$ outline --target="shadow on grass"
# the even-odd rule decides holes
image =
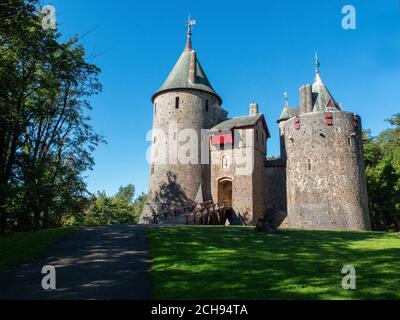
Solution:
[[[152,255],[154,260],[152,271],[154,297],[168,299],[384,299],[400,299],[400,238],[396,234],[282,230],[274,235],[256,233],[249,228],[195,227],[193,228],[167,228],[153,229],[149,231]],[[357,272],[357,289],[349,291],[342,288],[342,268],[346,265],[353,265]]]

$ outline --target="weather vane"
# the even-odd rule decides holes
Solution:
[[[315,54],[315,58],[316,72],[319,73],[320,63],[318,56],[318,55],[317,51]]]
[[[187,24],[188,30],[188,34],[191,34],[191,31],[192,27],[196,25],[197,23],[197,21],[193,19],[192,20],[189,13],[189,15]]]

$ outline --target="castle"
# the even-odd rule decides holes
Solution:
[[[287,98],[278,122],[280,141],[280,159],[267,160],[267,141],[271,137],[264,115],[260,114],[256,103],[251,103],[248,115],[242,117],[228,118],[228,112],[222,108],[222,100],[211,85],[198,59],[191,40],[192,33],[189,22],[185,49],[163,85],[153,96],[153,125],[149,196],[142,213],[140,223],[152,223],[153,215],[162,213],[174,207],[204,202],[210,200],[220,203],[229,203],[239,222],[253,226],[262,218],[277,227],[336,230],[366,230],[370,229],[363,155],[361,119],[357,114],[343,111],[330,93],[320,76],[318,60],[314,84],[300,87],[300,107],[290,107]],[[180,150],[191,139],[193,145]],[[177,153],[184,154],[184,160],[178,159]],[[190,138],[189,132],[194,132],[195,137]],[[159,155],[163,151],[168,154],[164,157]]]

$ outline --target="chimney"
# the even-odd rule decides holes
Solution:
[[[189,74],[189,82],[194,83],[195,83],[196,75],[196,52],[195,50],[191,50],[190,53],[190,57]]]
[[[312,95],[312,87],[311,85],[307,85],[306,88],[306,112],[309,113],[313,112]]]
[[[307,112],[306,90],[306,86],[302,85],[304,86],[301,86],[299,92],[300,90],[300,114],[303,114]]]
[[[252,116],[257,116],[259,113],[258,104],[253,102],[250,105],[250,110],[249,115]]]

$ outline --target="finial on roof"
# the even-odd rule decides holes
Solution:
[[[315,62],[316,72],[315,83],[318,83],[323,84],[322,79],[320,77],[320,62],[318,57],[318,53],[316,51],[315,56]]]
[[[192,20],[189,14],[187,24],[187,38],[185,50],[192,50],[192,41],[191,43],[192,28],[195,24],[196,26],[196,20]]]
[[[315,55],[315,59],[316,73],[319,73],[320,63],[318,56],[318,54],[316,51]]]
[[[284,92],[285,102],[285,107],[289,107],[288,98],[288,92],[286,91]]]

